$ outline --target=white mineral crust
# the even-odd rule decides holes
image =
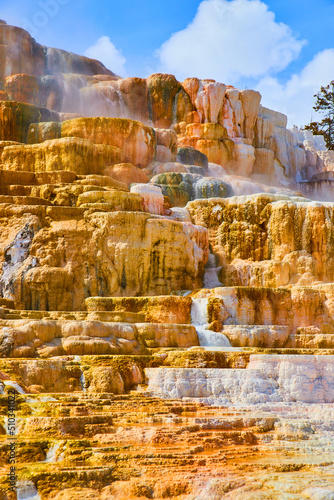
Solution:
[[[195,368],[149,368],[145,370],[148,381],[148,392],[156,396],[167,399],[182,398],[198,398],[209,404],[222,405],[235,405],[239,406],[263,403],[280,402],[319,403],[334,403],[334,356],[282,355],[251,355],[247,369],[217,369]]]

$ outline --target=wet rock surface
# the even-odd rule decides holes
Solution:
[[[75,394],[70,397],[52,393],[43,399],[39,396],[19,396],[20,434],[18,445],[20,452],[19,470],[25,478],[21,480],[20,487],[33,489],[43,498],[78,498],[84,494],[91,498],[101,499],[156,498],[180,498],[189,500],[195,498],[262,498],[266,496],[281,498],[314,498],[322,492],[328,494],[333,491],[333,451],[324,445],[332,431],[327,430],[332,416],[330,410],[323,405],[316,405],[311,411],[306,405],[275,405],[249,410],[206,407],[195,402],[165,401],[133,394],[129,396],[113,396],[105,394]],[[0,450],[1,468],[5,471],[6,450],[5,437],[1,437]],[[38,441],[32,436],[38,431]],[[290,418],[292,408],[295,418]],[[308,453],[312,449],[312,459]]]

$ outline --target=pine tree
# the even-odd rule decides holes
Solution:
[[[317,98],[315,104],[313,107],[314,110],[325,114],[324,119],[318,122],[312,122],[304,127],[306,131],[307,130],[311,130],[314,134],[319,135],[323,135],[326,145],[327,149],[334,150],[334,79],[330,84],[325,87],[321,87],[321,91],[313,96]]]

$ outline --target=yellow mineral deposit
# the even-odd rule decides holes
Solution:
[[[316,150],[321,141],[309,133],[288,130],[285,115],[261,106],[261,94],[252,90],[240,90],[221,82],[191,78],[179,83],[173,75],[155,74],[147,78],[120,78],[98,61],[39,45],[26,31],[0,22],[0,364],[0,499],[72,500],[86,498],[105,500],[174,499],[181,500],[334,499],[333,465],[334,369],[334,215],[331,153]],[[15,435],[16,467],[8,463],[11,433]],[[14,492],[9,492],[9,480],[15,483]]]

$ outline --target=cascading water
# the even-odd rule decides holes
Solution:
[[[113,99],[112,102],[113,102],[115,107],[116,107],[115,114],[114,116],[127,118],[129,114],[128,110],[123,97],[123,93],[119,90],[114,88],[113,89],[117,97],[117,99]]]
[[[226,336],[220,333],[208,330],[204,327],[200,326],[196,326],[197,331],[199,340],[201,346],[206,347],[216,347],[214,348],[224,347],[224,348],[228,347],[232,349],[232,347],[229,341]]]
[[[239,350],[232,347],[227,337],[223,334],[218,332],[214,332],[207,329],[208,325],[208,298],[196,298],[192,300],[191,315],[192,323],[195,327],[197,332],[199,341],[201,346],[207,348],[207,350],[217,350],[224,351]]]
[[[17,499],[20,500],[40,500],[41,498],[35,486],[31,481],[23,480],[19,480],[17,483]]]
[[[85,393],[87,389],[86,388],[86,382],[85,377],[83,371],[80,377],[80,380],[83,393],[84,391]]]
[[[81,372],[80,381],[83,393],[87,391],[86,386],[86,382],[83,370],[82,370],[80,365],[81,357],[82,356],[77,355],[76,354],[72,360],[79,363],[79,367]]]
[[[7,381],[3,381],[3,384],[8,387],[10,387],[14,389],[20,394],[26,394],[22,387],[14,381],[5,380]]]
[[[208,261],[205,267],[205,270],[203,278],[203,282],[204,288],[209,289],[210,289],[223,286],[222,285],[220,281],[218,276],[220,271],[222,268],[222,266],[217,266],[216,257],[210,250]]]
[[[82,106],[81,101],[80,87],[75,84],[67,75],[64,75],[64,79],[61,81],[63,98],[62,101],[62,111],[69,113],[81,113]]]
[[[52,463],[56,462],[57,460],[57,453],[60,447],[60,444],[62,443],[56,443],[56,444],[50,447],[47,453],[46,457],[45,462]]]

